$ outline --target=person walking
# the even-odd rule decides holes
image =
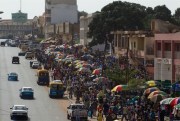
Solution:
[[[122,116],[121,121],[123,121],[124,117],[126,121],[128,121],[127,114],[128,114],[128,110],[127,106],[124,106],[123,108],[123,112]]]
[[[104,121],[102,110],[101,108],[98,112],[97,119],[97,121]]]

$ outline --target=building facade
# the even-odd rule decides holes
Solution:
[[[67,22],[71,24],[74,24],[78,23],[78,14],[77,1],[75,0],[45,0],[45,29],[44,27],[45,31],[45,38],[48,38],[51,34],[52,36],[52,30],[53,30],[54,35],[56,30],[55,26],[58,26],[56,25],[67,23]]]
[[[87,34],[89,30],[89,27],[88,27],[90,23],[93,19],[93,18],[95,15],[95,13],[91,14],[86,15],[88,16],[81,16],[80,19],[80,44],[84,45],[88,45],[88,43],[92,41],[92,38],[88,38]]]
[[[31,34],[32,34],[33,24],[31,23],[33,23],[31,19],[28,20],[24,23],[19,23],[15,22],[10,19],[6,19],[8,20],[1,20],[0,25],[0,37],[7,38],[9,36],[11,36],[16,37],[14,36],[23,37],[24,35]]]
[[[154,65],[155,63],[154,74],[154,79],[157,80],[166,81],[164,80],[169,80],[173,82],[180,80],[180,32],[176,33],[160,34],[155,34],[155,58]]]

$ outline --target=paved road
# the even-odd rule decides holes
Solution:
[[[67,121],[66,116],[66,108],[68,104],[68,100],[66,99],[50,99],[48,96],[48,88],[43,86],[38,86],[36,83],[36,79],[37,79],[35,70],[29,68],[29,61],[24,59],[24,57],[20,57],[20,64],[12,64],[11,61],[11,57],[17,55],[20,50],[18,48],[14,47],[0,47],[0,121],[10,121],[10,110],[9,108],[14,104],[22,104],[26,105],[29,109],[29,121]],[[28,100],[20,99],[19,96],[19,89],[23,86],[29,86],[34,88],[35,94],[35,99],[33,100]],[[7,74],[10,72],[14,72],[18,73],[19,77],[19,81],[18,82],[8,81],[7,78]]]

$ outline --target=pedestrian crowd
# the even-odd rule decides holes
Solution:
[[[44,68],[48,70],[52,73],[51,75],[53,79],[61,80],[66,85],[68,94],[70,99],[75,98],[78,103],[79,101],[83,102],[88,110],[88,116],[91,118],[96,117],[98,121],[112,121],[121,116],[121,121],[156,121],[157,118],[160,121],[164,121],[164,117],[168,115],[170,118],[168,107],[164,108],[158,104],[152,103],[154,102],[149,101],[143,93],[145,89],[132,90],[128,90],[117,92],[112,92],[111,89],[116,85],[110,80],[104,82],[102,81],[99,83],[92,81],[95,79],[101,77],[107,78],[105,74],[104,76],[101,72],[107,68],[112,68],[113,66],[120,65],[121,68],[124,69],[127,67],[126,62],[127,64],[127,60],[125,57],[120,59],[116,59],[115,57],[111,56],[106,57],[98,53],[94,54],[88,52],[84,52],[82,47],[73,47],[70,49],[60,51],[64,57],[69,55],[73,58],[77,58],[82,61],[84,61],[91,65],[88,69],[92,72],[95,69],[100,68],[100,74],[96,75],[92,75],[92,73],[88,73],[84,71],[77,73],[77,68],[74,66],[75,62],[73,61],[65,61],[62,59],[56,59],[59,52],[52,52],[46,53],[46,51],[40,51],[36,53],[36,57],[39,62],[44,65]],[[134,66],[133,64],[129,64],[128,63],[128,68],[139,71],[133,78],[140,79],[144,79],[148,74],[144,66],[142,65]]]

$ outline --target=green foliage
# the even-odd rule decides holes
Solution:
[[[174,19],[176,23],[176,24],[180,26],[180,8],[178,8],[175,10]]]
[[[180,19],[180,8],[177,8],[175,11],[175,15],[174,13],[175,18]]]
[[[92,21],[89,25],[89,29],[88,36],[91,37],[92,37],[92,42],[90,43],[90,47],[91,46],[98,44],[107,43],[108,41],[110,42],[114,39],[111,37],[109,37],[111,31],[118,30],[136,30],[137,28],[140,29],[144,29],[144,25],[143,20],[146,15],[145,7],[138,4],[125,2],[118,1],[114,1],[116,2],[111,3],[103,8],[102,8],[101,12],[97,12]]]
[[[139,4],[132,3],[119,1],[113,1],[115,2],[109,4],[102,8],[101,12],[97,12],[94,14],[96,14],[93,18],[93,19],[89,25],[89,29],[88,36],[92,38],[92,42],[88,46],[93,46],[99,44],[105,43],[106,45],[109,41],[110,43],[113,41],[113,37],[109,37],[111,31],[122,30],[130,31],[139,30],[150,30],[151,24],[151,20],[154,19],[159,19],[170,22],[177,25],[180,25],[180,21],[179,19],[180,13],[180,9],[177,9],[173,19],[171,12],[165,5],[160,6],[156,6],[154,9],[150,7],[146,7]]]
[[[172,19],[171,11],[164,5],[160,6],[156,6],[154,9],[154,15],[156,19],[160,19],[166,21],[170,21],[171,23]]]
[[[138,72],[138,70],[126,68],[122,70],[120,69],[118,65],[117,65],[112,66],[114,67],[108,68],[105,70],[105,74],[108,78],[116,83],[116,85],[121,84],[125,84],[129,83],[127,84],[131,83],[129,84],[133,83],[130,81],[137,80],[134,78],[135,76]]]
[[[128,83],[128,87],[133,89],[134,88],[138,88],[140,86],[144,86],[145,80],[143,79],[130,79]]]

